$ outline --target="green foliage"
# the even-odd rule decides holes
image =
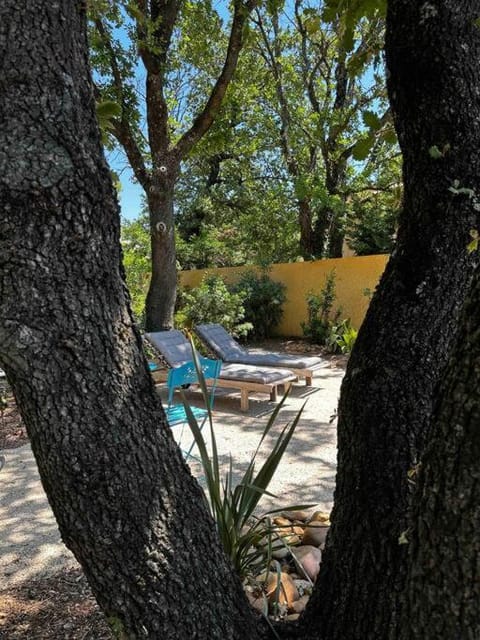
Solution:
[[[148,289],[151,271],[149,222],[145,213],[138,220],[132,221],[122,221],[121,234],[121,240],[123,256],[123,261],[126,277],[126,282],[130,293],[132,309],[136,320],[143,327],[144,320],[145,300]]]
[[[308,317],[307,322],[301,324],[304,335],[312,341],[322,345],[327,345],[332,327],[339,322],[341,313],[340,309],[333,313],[333,305],[336,298],[335,289],[335,281],[336,275],[334,269],[326,276],[324,286],[318,295],[312,291],[308,293],[306,299],[307,303]]]
[[[183,323],[190,328],[196,324],[207,323],[220,323],[230,332],[237,337],[245,336],[252,327],[250,323],[244,321],[245,312],[241,295],[230,291],[222,278],[215,275],[205,275],[198,287],[183,292],[182,299],[183,305],[176,317],[177,326]]]
[[[472,253],[478,250],[479,240],[479,234],[477,230],[472,228],[469,232],[471,239],[472,240],[468,243],[467,248],[468,253]]]
[[[239,265],[244,263],[244,255],[241,244],[239,246],[237,230],[232,226],[225,226],[220,229],[211,224],[202,223],[198,233],[189,235],[187,240],[181,228],[177,234],[176,244],[177,250],[177,261],[180,269],[185,270]]]
[[[96,103],[96,110],[97,120],[101,131],[103,144],[108,146],[109,142],[109,138],[108,134],[113,128],[113,124],[112,120],[121,114],[121,109],[120,105],[112,100],[104,100]]]
[[[348,245],[354,250],[357,255],[371,255],[391,253],[394,247],[398,213],[398,209],[390,208],[388,202],[379,203],[377,207],[359,206],[355,207],[356,216],[350,223],[347,229],[348,241]]]
[[[323,17],[324,21],[336,22],[338,21],[342,35],[342,43],[348,52],[353,49],[356,29],[363,19],[367,19],[372,22],[379,19],[384,19],[386,12],[387,0],[325,0],[324,6]]]
[[[357,331],[352,327],[349,319],[340,320],[341,316],[341,309],[333,310],[336,297],[335,288],[335,281],[336,275],[334,269],[326,276],[324,286],[318,295],[312,291],[307,295],[308,321],[301,325],[304,333],[311,341],[325,346],[329,352],[349,353],[353,347],[357,336]]]
[[[331,324],[326,342],[327,349],[334,354],[339,351],[343,354],[347,354],[351,352],[355,343],[358,334],[357,330],[352,327],[349,319],[344,319],[338,324]]]
[[[233,290],[242,296],[245,313],[245,320],[253,325],[251,336],[258,339],[262,339],[271,336],[273,330],[281,320],[283,313],[283,305],[286,300],[286,288],[284,284],[272,280],[266,273],[259,275],[254,271],[250,270],[243,273]]]
[[[189,424],[197,445],[206,481],[208,497],[208,506],[216,525],[219,536],[225,551],[241,578],[256,575],[265,567],[265,550],[255,548],[262,538],[272,541],[272,532],[268,519],[269,515],[288,509],[308,508],[313,505],[284,506],[255,517],[254,513],[262,496],[268,494],[268,487],[273,476],[293,435],[302,413],[303,407],[295,417],[292,423],[285,426],[275,440],[268,445],[269,452],[260,469],[256,472],[256,459],[262,444],[276,423],[278,415],[287,397],[288,392],[278,404],[267,423],[256,449],[239,484],[234,484],[233,462],[231,456],[228,470],[222,476],[211,411],[208,416],[211,440],[211,454],[209,454],[205,440],[196,420],[184,396],[183,400]],[[193,350],[194,358],[206,407],[209,407],[208,393],[195,350]]]

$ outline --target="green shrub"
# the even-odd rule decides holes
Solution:
[[[342,314],[341,309],[333,310],[336,297],[335,288],[335,270],[326,275],[325,284],[319,294],[312,292],[307,293],[308,322],[301,324],[304,335],[314,342],[327,347],[328,351],[334,353],[340,351],[345,354],[350,352],[356,339],[357,331],[352,327],[349,319],[340,320]]]
[[[213,275],[205,275],[199,286],[190,290],[184,290],[182,297],[183,306],[178,311],[176,318],[177,326],[183,325],[188,328],[200,323],[220,323],[230,332],[237,337],[245,336],[252,327],[250,323],[244,321],[245,312],[241,295],[230,291],[221,277]]]
[[[253,325],[251,336],[257,339],[263,339],[271,336],[273,328],[278,325],[283,314],[283,305],[286,299],[285,288],[284,284],[272,280],[266,273],[259,275],[253,271],[245,271],[238,282],[232,290],[243,297],[243,304],[245,311],[245,320]]]
[[[341,312],[339,309],[333,312],[333,305],[336,298],[335,289],[335,281],[336,275],[333,269],[326,277],[324,286],[319,294],[310,291],[306,296],[308,317],[308,321],[301,324],[304,335],[313,342],[326,346],[331,335],[331,330],[332,326],[339,323]]]
[[[340,351],[343,355],[351,352],[355,343],[358,334],[357,330],[352,327],[349,319],[344,319],[338,325],[331,324],[330,333],[326,342],[327,349],[333,353]]]

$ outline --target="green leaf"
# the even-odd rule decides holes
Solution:
[[[441,151],[439,150],[438,146],[435,145],[429,148],[429,155],[434,159],[438,159],[443,157],[443,155]]]
[[[354,159],[359,161],[364,160],[368,157],[374,143],[374,139],[373,136],[367,136],[358,140],[354,146],[352,151],[352,155]]]
[[[404,530],[400,535],[398,539],[398,544],[401,545],[405,545],[409,543],[408,536],[407,537],[408,531],[409,530]]]
[[[96,111],[98,119],[110,119],[116,117],[120,115],[122,110],[120,105],[116,102],[111,100],[104,100],[104,101],[96,103]]]
[[[367,110],[362,113],[362,117],[364,122],[366,126],[375,131],[379,130],[382,126],[382,122],[378,115],[375,112]]]
[[[319,15],[316,17],[311,17],[307,18],[304,22],[304,26],[309,36],[316,34],[315,33],[319,33],[321,24]]]
[[[337,16],[338,10],[335,2],[327,2],[323,10],[322,15],[322,20],[325,22],[334,22]]]
[[[468,253],[472,253],[478,249],[479,241],[480,235],[479,237],[479,232],[475,229],[471,229],[469,233],[472,239],[467,246],[467,249]]]
[[[390,144],[396,144],[397,142],[397,136],[394,127],[390,127],[383,132],[382,133],[382,137],[385,141],[386,142]]]

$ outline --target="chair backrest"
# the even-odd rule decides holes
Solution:
[[[186,385],[199,382],[199,378],[197,370],[193,361],[189,361],[180,366],[170,370],[167,378],[168,396],[168,406],[172,406],[174,392],[176,388]],[[210,392],[208,402],[209,407],[213,408],[214,392],[223,361],[204,358],[199,356],[198,358],[200,369],[205,380],[210,380]]]
[[[239,356],[244,355],[245,351],[231,335],[226,331],[224,327],[219,324],[210,323],[208,324],[200,324],[195,327],[195,332],[212,350],[216,354],[224,361],[232,360]]]
[[[177,367],[181,364],[192,361],[192,351],[190,343],[181,331],[177,330],[172,330],[168,331],[162,331],[150,333],[146,333],[145,336],[166,361],[170,367]]]

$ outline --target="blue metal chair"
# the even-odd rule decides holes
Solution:
[[[174,404],[174,394],[176,389],[180,388],[199,381],[197,370],[193,361],[189,361],[180,366],[170,370],[167,378],[168,398],[168,405],[166,411],[166,415],[168,423],[171,428],[177,426],[182,425],[182,430],[179,441],[181,447],[184,426],[188,423],[187,415],[183,404]],[[213,408],[214,396],[215,388],[222,364],[222,361],[198,357],[198,363],[204,379],[209,381],[210,392],[207,400],[208,404],[208,409],[205,409],[192,406],[190,408],[198,424],[200,429],[202,429],[208,417],[208,410]],[[186,450],[182,448],[182,452],[186,460],[191,457],[191,452],[195,444],[195,439]]]

